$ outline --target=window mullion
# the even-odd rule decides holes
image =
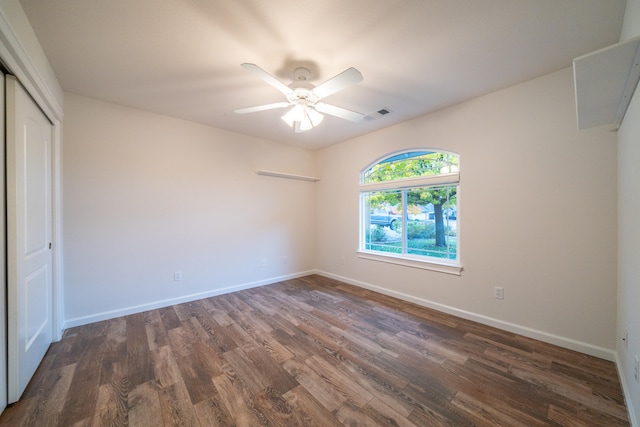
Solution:
[[[401,228],[402,234],[401,232],[402,244],[402,254],[408,254],[407,241],[407,231],[408,227],[407,220],[408,216],[407,205],[407,191],[406,189],[402,191],[402,217],[401,222],[402,226]]]
[[[447,259],[450,255],[450,241],[448,229],[449,229],[450,206],[450,190],[447,190],[446,204],[445,215],[445,229],[444,231]]]
[[[362,183],[360,186],[361,189],[367,191],[380,191],[401,188],[408,188],[426,186],[446,185],[457,184],[460,179],[459,171],[453,173],[449,173],[436,175],[432,175],[413,178],[404,178],[400,180],[366,183]]]

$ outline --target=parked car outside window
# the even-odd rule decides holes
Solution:
[[[400,225],[401,216],[393,214],[385,209],[376,209],[371,212],[370,217],[370,223],[373,225],[379,225],[387,227],[395,231]]]

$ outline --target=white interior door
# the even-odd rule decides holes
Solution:
[[[7,232],[7,269],[8,275],[7,298],[8,326],[8,402],[12,403],[18,400],[42,359],[52,341],[53,334],[52,297],[52,262],[51,239],[52,232],[51,183],[51,149],[52,125],[27,93],[13,76],[6,76],[6,110]]]

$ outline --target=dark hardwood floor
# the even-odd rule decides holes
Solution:
[[[0,419],[0,426],[174,426],[469,426],[628,426],[626,408],[614,364],[603,360],[474,323],[319,276],[307,277],[69,329],[60,342],[53,344],[21,400],[5,410]]]

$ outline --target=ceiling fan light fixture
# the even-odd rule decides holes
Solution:
[[[300,110],[300,106],[297,105],[287,111],[281,118],[286,123],[291,127],[293,127],[296,121],[300,121],[303,117],[303,113],[301,114]]]
[[[323,120],[324,116],[313,108],[308,108],[307,106],[306,111],[307,115],[314,127],[319,125]]]
[[[303,132],[311,129],[314,127],[309,117],[306,117],[300,122],[299,127],[299,131]]]
[[[294,122],[295,121],[302,122],[307,116],[306,107],[302,105],[297,105],[292,109],[293,115]]]
[[[296,105],[281,117],[283,121],[296,130],[296,132],[301,132],[309,130],[318,125],[322,122],[324,116],[312,108],[302,105]]]
[[[288,126],[293,127],[294,123],[294,122],[288,113],[284,115],[281,118]]]

